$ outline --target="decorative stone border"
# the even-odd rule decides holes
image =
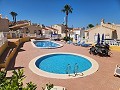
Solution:
[[[61,52],[57,52],[55,53],[51,53],[42,55],[37,57],[30,61],[29,66],[29,67],[32,71],[33,72],[38,75],[41,76],[50,78],[63,79],[68,79],[75,78],[84,77],[92,74],[98,70],[99,66],[97,62],[93,59],[89,57],[82,55],[73,53]],[[77,73],[79,74],[75,76],[74,74],[70,74],[70,77],[69,74],[56,74],[44,71],[38,68],[35,64],[36,61],[40,58],[47,55],[51,55],[49,54],[70,54],[79,56],[83,57],[87,59],[91,62],[92,65],[91,68],[88,69],[88,70],[81,72],[83,73]]]
[[[62,47],[63,45],[54,41],[51,41],[52,42],[58,44],[60,46],[54,47],[38,47],[33,43],[36,41],[49,41],[51,40],[31,40],[31,44],[32,42],[33,47],[37,48],[46,49],[53,49]]]

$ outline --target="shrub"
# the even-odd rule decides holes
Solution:
[[[6,75],[6,71],[1,71],[0,74],[0,90],[36,90],[36,88],[37,88],[35,84],[31,82],[27,83],[27,86],[25,87],[23,87],[23,80],[25,77],[26,76],[22,74],[24,73],[23,69],[18,69],[18,71],[15,71],[15,70],[12,72],[13,74],[11,78],[7,78]]]
[[[63,40],[67,41],[71,40],[72,42],[73,38],[68,37],[64,37]]]
[[[46,86],[47,90],[51,90],[54,86],[53,84],[49,83],[47,83]],[[44,86],[43,88],[42,86],[42,90],[45,90]]]
[[[46,84],[48,90],[51,90],[52,89],[54,85],[49,83],[50,84]]]

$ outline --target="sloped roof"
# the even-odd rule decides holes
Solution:
[[[90,28],[84,31],[87,32],[97,28],[101,26],[102,25],[97,25],[97,26]]]
[[[48,28],[44,27],[44,28],[41,29],[45,30],[50,30]]]
[[[45,29],[57,31],[59,30],[52,27],[48,26],[44,28],[47,28]]]
[[[20,24],[13,26],[9,27],[9,29],[13,30],[17,30],[22,27],[27,26],[30,24],[28,23],[23,23],[25,24]]]
[[[90,31],[96,28],[98,28],[102,26],[102,27],[107,28],[113,31],[116,30],[116,27],[120,27],[120,25],[112,24],[111,24],[106,23],[102,25],[98,25],[92,28],[85,30],[85,32],[86,32]]]

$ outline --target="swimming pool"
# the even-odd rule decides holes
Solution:
[[[29,68],[35,73],[41,76],[53,78],[66,79],[70,78],[83,77],[91,74],[97,71],[99,66],[97,62],[94,60],[86,56],[78,54],[72,53],[63,53],[59,52],[61,53],[53,53],[44,55],[37,57],[30,62],[29,64]],[[83,74],[81,77],[81,73]],[[74,75],[77,74],[77,76]]]
[[[37,48],[58,48],[63,46],[63,45],[53,41],[47,40],[35,40],[33,41],[32,42],[33,46]]]
[[[36,64],[37,67],[42,70],[48,72],[58,74],[69,74],[67,73],[71,74],[75,74],[73,73],[75,72],[79,73],[89,69],[92,65],[90,61],[87,59],[83,57],[71,54],[49,54],[51,55],[44,56],[38,59],[35,64]]]

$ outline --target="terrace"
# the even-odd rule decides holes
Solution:
[[[109,1],[99,2],[97,1],[93,3],[82,0],[74,1],[73,0],[58,2],[51,3],[44,0],[42,1],[38,0],[37,2],[31,1],[29,3],[21,0],[7,3],[9,2],[5,1],[0,2],[0,8],[2,9],[1,13],[4,13],[6,17],[4,19],[0,13],[0,90],[6,89],[10,90],[14,89],[15,90],[22,90],[22,87],[25,90],[36,90],[36,84],[37,86],[37,90],[120,90],[120,77],[117,77],[117,75],[120,76],[119,72],[115,74],[115,67],[118,66],[116,71],[120,71],[119,63],[120,53],[120,24],[114,24],[119,21],[118,18],[119,13],[119,9],[113,6],[118,6],[118,2],[112,2],[115,0]],[[91,23],[98,23],[94,16],[96,16],[98,20],[102,17],[99,15],[99,12],[104,13],[102,16],[103,18],[108,19],[108,17],[110,21],[117,21],[115,23],[104,22],[104,19],[102,19],[100,25],[94,25]],[[11,14],[13,20],[12,22],[7,18],[8,14]],[[47,88],[48,84],[56,86],[54,88],[50,89]],[[46,62],[48,63],[44,63],[43,68],[40,67],[40,63]],[[61,10],[65,14],[63,19],[63,15],[60,15]],[[22,84],[20,79],[26,77]],[[50,25],[54,23],[60,23],[50,26],[44,26],[46,25]],[[96,13],[89,13],[90,10],[92,10]],[[65,2],[66,4],[62,9],[61,7]],[[74,9],[69,5],[69,3],[73,5]],[[28,20],[20,20],[24,18],[30,19]],[[79,27],[84,26],[83,28],[73,28],[75,27]],[[70,15],[73,11],[74,12],[73,16]],[[33,24],[31,21],[38,22]],[[45,69],[49,67],[50,71]],[[46,60],[47,57],[52,58]],[[23,87],[27,84],[28,87]],[[13,10],[12,11],[8,13],[9,10]],[[110,19],[111,15],[113,20]],[[27,8],[25,7],[29,7],[29,11]],[[69,19],[69,15],[72,17]],[[29,88],[34,87],[31,89],[27,89]],[[108,7],[111,5],[113,7]],[[107,13],[105,12],[107,8]],[[108,48],[110,44],[110,49]],[[55,47],[54,49],[50,47]],[[7,71],[2,71],[2,69]],[[15,71],[17,69],[18,73]],[[23,73],[23,69],[24,71],[24,76]],[[82,6],[84,9],[82,10]],[[34,41],[31,39],[35,39]],[[59,87],[59,89],[55,88]],[[46,44],[45,39],[47,42]],[[47,5],[47,7],[44,6]]]
[[[33,47],[31,43],[32,42],[27,42],[23,44],[23,47],[19,47],[15,57],[12,59],[7,69],[8,70],[7,75],[7,76],[11,76],[11,70],[21,68],[23,68],[25,72],[26,77],[27,76],[24,82],[25,83],[29,82],[30,81],[35,82],[33,83],[37,84],[37,90],[41,90],[45,85],[47,83],[52,83],[57,86],[62,86],[66,88],[68,90],[107,90],[105,89],[112,90],[118,90],[120,87],[120,80],[118,77],[114,77],[114,71],[116,64],[119,64],[119,58],[120,58],[119,54],[120,52],[112,50],[111,52],[114,53],[110,56],[112,57],[103,57],[92,55],[89,54],[89,47],[85,48],[85,47],[70,45],[71,44],[66,44],[62,42],[58,41],[58,43],[60,43],[64,45],[62,48],[52,49],[38,49]],[[29,68],[29,63],[32,59],[36,57],[45,54],[52,53],[55,52],[66,52],[80,54],[85,55],[92,58],[98,62],[99,66],[99,70],[93,74],[90,75],[82,78],[72,79],[58,79],[48,78],[36,75],[36,74],[32,72]]]

